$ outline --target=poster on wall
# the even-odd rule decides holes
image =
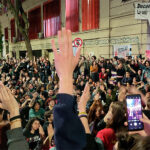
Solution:
[[[150,50],[146,50],[146,56],[148,59],[149,61],[150,59]]]
[[[148,19],[148,20],[150,24],[150,3],[136,2],[135,5],[135,19],[143,19],[144,20]]]
[[[132,46],[130,45],[114,45],[113,48],[114,48],[113,52],[114,54],[112,55],[117,56],[120,58],[125,58],[127,56],[131,56],[131,51],[132,53],[131,49],[132,51]]]

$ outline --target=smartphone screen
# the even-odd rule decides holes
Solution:
[[[128,130],[131,131],[142,130],[144,127],[143,123],[140,120],[141,117],[142,119],[142,111],[141,96],[139,95],[128,95],[126,98],[127,109],[128,119]]]

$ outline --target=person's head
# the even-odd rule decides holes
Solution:
[[[107,93],[110,94],[112,93],[112,90],[109,88],[108,87]]]
[[[109,73],[110,71],[109,67],[108,69],[107,67],[106,72]]]
[[[81,60],[83,60],[84,62],[85,58],[84,55],[83,57],[82,55]]]
[[[51,107],[54,107],[55,105],[55,100],[53,99],[51,99],[49,103],[50,108]]]
[[[97,106],[99,107],[96,107],[95,112],[95,118],[99,118],[101,116],[102,112],[102,106]],[[96,103],[98,105],[99,101]]]
[[[53,96],[54,94],[54,90],[52,89],[50,89],[48,93],[50,95],[48,96]]]
[[[49,110],[50,111],[45,112],[44,117],[45,121],[53,122],[53,111]]]
[[[52,77],[50,76],[48,76],[48,81],[53,81]]]
[[[126,120],[126,108],[125,103],[118,101],[116,102],[112,102],[109,108],[108,114],[109,113],[111,117],[111,118],[107,123],[107,127],[110,128],[112,128],[116,131],[122,128],[123,126],[124,128],[124,123]]]
[[[80,85],[83,86],[84,86],[84,82],[85,81],[81,80]]]
[[[118,66],[119,69],[122,69],[123,65],[121,62]]]
[[[130,78],[130,72],[126,71],[126,78]]]
[[[142,74],[142,70],[140,68],[138,71],[138,75],[141,75]]]
[[[28,87],[29,87],[30,91],[31,90],[33,89],[33,85],[30,83]]]
[[[149,67],[150,65],[149,61],[146,61],[145,64],[146,67]]]
[[[96,56],[92,56],[91,58],[93,62],[94,61],[96,60]]]
[[[39,111],[40,107],[40,103],[37,101],[36,101],[33,106],[33,108],[36,112]]]
[[[96,61],[93,61],[92,66],[96,65]]]
[[[84,76],[85,74],[83,70],[81,73],[81,76]]]
[[[89,76],[87,74],[86,76],[86,80],[88,81],[89,80]]]
[[[127,88],[130,88],[131,84],[130,82],[127,82],[126,85]]]
[[[105,68],[103,68],[101,69],[102,73],[105,73]]]
[[[91,123],[91,122],[97,120],[95,119],[100,119],[100,117],[103,113],[103,107],[100,100],[98,100],[94,101],[94,102],[90,108],[90,110],[88,114],[88,122]]]
[[[43,84],[40,89],[41,93],[42,92],[46,89],[45,88]]]
[[[150,97],[148,97],[147,100],[146,105],[146,109],[149,110],[150,110]]]
[[[35,81],[37,79],[34,77],[32,77],[32,81]]]
[[[149,150],[150,148],[150,136],[143,137],[138,134],[134,134],[130,135],[127,133],[119,133],[121,134],[117,135],[117,141],[118,141],[115,148],[113,149],[116,150]]]
[[[131,65],[134,65],[135,63],[135,61],[133,59],[131,62]]]
[[[148,84],[146,84],[145,87],[146,92],[150,92],[150,85]]]
[[[114,147],[114,150],[131,150],[137,142],[137,140],[141,138],[141,136],[137,134],[135,134],[129,135],[129,134],[125,132],[121,132],[117,134],[117,141]]]
[[[110,60],[107,60],[106,63],[109,64],[110,62]]]
[[[100,94],[101,93],[97,92],[94,97],[94,99],[93,97],[94,101],[100,100]]]
[[[40,125],[40,120],[36,117],[31,119],[30,119],[26,126],[26,130],[31,131],[32,130],[37,131],[39,129]]]
[[[44,100],[46,100],[48,97],[48,93],[46,91],[42,91],[44,92],[41,92],[40,97]]]
[[[12,89],[12,94],[15,95],[16,95],[16,89]]]
[[[133,150],[149,150],[150,148],[150,136],[145,136],[147,137],[142,137],[139,139],[138,139],[136,143],[132,149]]]
[[[137,81],[136,77],[133,77],[133,82],[137,82]]]

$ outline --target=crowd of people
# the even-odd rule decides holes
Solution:
[[[64,42],[60,41],[59,48],[64,54],[59,51],[58,53],[53,40],[52,43],[54,54],[54,59],[52,63],[46,58],[35,58],[31,62],[28,57],[18,59],[14,58],[0,59],[0,100],[2,104],[0,111],[0,149],[5,150],[9,148],[12,142],[8,134],[6,138],[6,131],[9,129],[19,128],[23,132],[26,142],[24,141],[22,145],[31,150],[82,150],[80,149],[89,150],[145,150],[150,149],[150,141],[149,143],[150,130],[150,62],[147,58],[143,58],[141,55],[132,57],[131,55],[124,58],[120,58],[116,57],[109,59],[103,57],[89,56],[85,57],[80,55],[80,46],[75,56],[73,56],[70,31],[63,29],[58,35],[59,39],[64,38]],[[144,130],[136,132],[129,133],[127,128],[126,105],[125,100],[127,94],[140,94],[142,98],[142,108],[146,115],[143,115]],[[16,127],[12,127],[14,122],[15,122],[20,121],[20,124]],[[17,106],[18,108],[18,113],[13,113]],[[23,136],[19,139],[23,140]],[[13,147],[17,150],[17,146]],[[67,43],[65,40],[68,38]],[[6,105],[4,101],[7,101]],[[8,107],[7,105],[13,105]]]

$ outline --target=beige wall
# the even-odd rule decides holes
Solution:
[[[86,55],[93,53],[97,56],[101,55],[105,57],[109,57],[110,55],[112,58],[112,54],[113,46],[116,45],[132,45],[132,53],[133,55],[138,54],[140,49],[143,54],[144,54],[146,49],[147,49],[147,45],[150,45],[150,43],[147,38],[148,37],[147,28],[147,21],[145,20],[138,20],[134,19],[134,2],[144,1],[142,0],[130,0],[126,3],[122,3],[121,0],[100,0],[100,18],[99,29],[82,32],[82,26],[81,22],[79,23],[80,29],[78,33],[73,33],[73,39],[77,37],[83,38],[84,44],[82,49],[82,53]],[[42,50],[51,49],[50,38],[45,39],[39,40],[40,39],[32,40],[31,42],[33,50],[37,50],[40,49]],[[24,7],[26,11],[31,9],[36,6],[41,5],[43,5],[41,4],[47,0],[27,0],[23,3],[23,7]],[[25,50],[26,48],[24,42],[19,42],[15,44],[11,43],[10,46],[10,51],[15,50],[18,52],[20,50]],[[1,17],[0,18],[0,22],[2,23],[2,27],[4,28],[8,26],[11,18],[14,18],[9,14],[7,18],[5,14]],[[61,0],[61,7],[62,5],[61,12],[62,26],[65,26],[65,0]],[[82,20],[81,10],[82,6],[81,0],[80,1],[80,19],[78,20]],[[52,60],[53,56],[52,53],[49,53],[49,56]],[[58,42],[57,41],[56,37],[52,37],[56,40],[56,44]],[[43,55],[46,52],[42,52]],[[9,39],[10,37],[10,32],[9,34]],[[144,0],[147,1],[149,0]]]

